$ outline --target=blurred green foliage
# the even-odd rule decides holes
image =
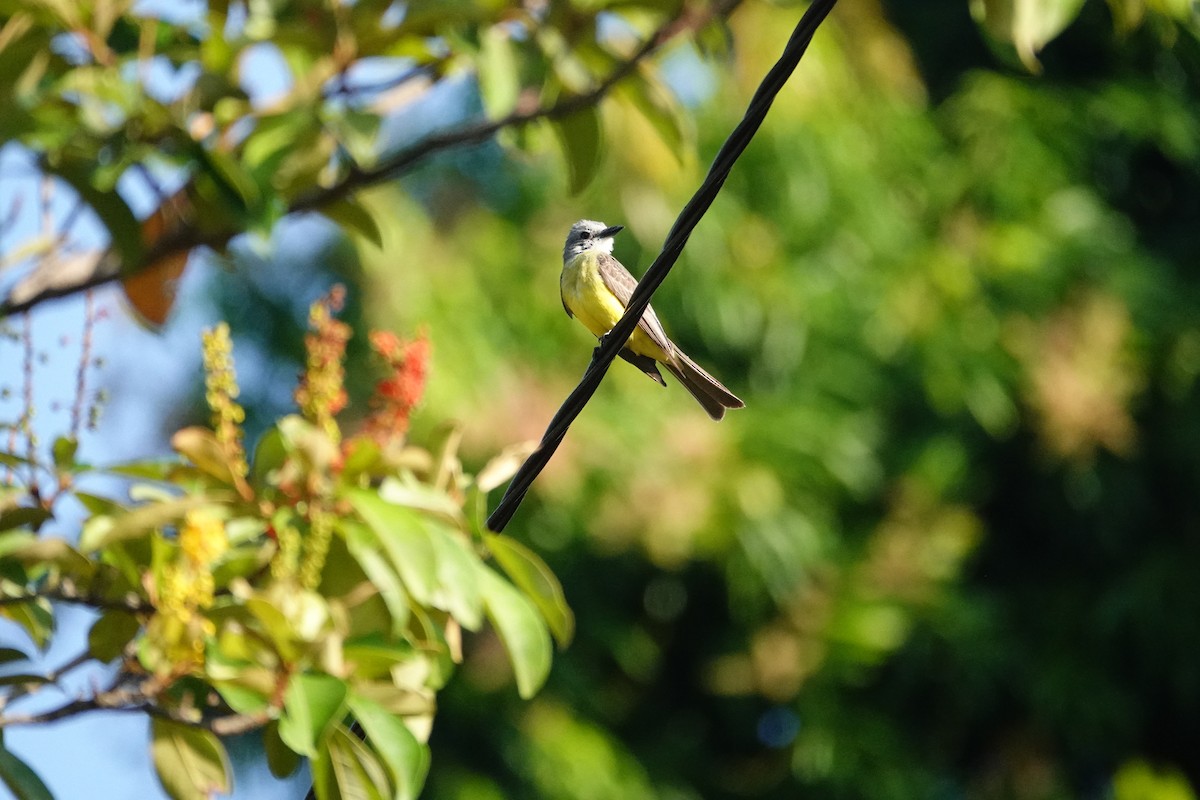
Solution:
[[[577,639],[556,657],[547,687],[529,704],[518,699],[500,641],[486,633],[467,638],[465,664],[440,695],[427,798],[1094,798],[1184,800],[1200,785],[1200,596],[1193,577],[1200,552],[1200,284],[1194,228],[1200,216],[1200,52],[1192,8],[1173,0],[857,2],[839,6],[654,301],[671,336],[749,405],[715,427],[676,385],[664,390],[618,364],[507,531],[545,556],[577,618]],[[360,265],[340,247],[317,255],[360,283],[353,300],[374,326],[427,327],[435,352],[428,397],[412,438],[432,441],[447,418],[460,418],[468,472],[508,445],[537,437],[586,365],[593,344],[554,296],[563,236],[583,216],[627,225],[615,254],[636,273],[647,263],[801,13],[789,4],[744,3],[729,21],[674,45],[591,115],[505,131],[497,143],[437,156],[396,183],[356,194],[374,224],[353,224]],[[529,37],[500,35],[508,21],[459,3],[435,31],[469,54],[478,71],[478,105],[494,117],[511,111],[529,86],[544,100],[586,88],[618,55],[588,44],[605,24],[647,32],[645,11],[618,7],[598,22],[600,3],[550,4],[547,29]],[[297,349],[283,309],[289,285],[253,274],[217,285],[239,334],[277,352]],[[264,167],[258,185],[291,201],[304,193]],[[328,150],[351,150],[349,125],[319,128]],[[405,20],[420,43],[433,5],[420,2]],[[245,219],[272,222],[283,206],[247,203]],[[304,161],[307,177],[360,160]],[[424,53],[440,79],[452,73],[435,48]],[[278,139],[266,125],[249,138]]]
[[[509,530],[546,554],[579,618],[579,638],[557,661],[547,690],[527,708],[496,683],[494,646],[483,640],[445,696],[434,737],[430,797],[983,797],[1190,797],[1199,780],[1200,594],[1194,588],[1200,440],[1200,322],[1194,226],[1200,175],[1199,54],[1193,33],[1157,16],[1118,30],[1105,5],[1095,3],[1040,55],[1038,77],[986,48],[961,4],[945,18],[904,5],[846,4],[826,28],[654,302],[672,337],[748,401],[748,408],[713,427],[675,386],[665,391],[617,365]],[[630,268],[644,267],[791,27],[798,10],[750,4],[734,14],[728,60],[702,63],[688,46],[667,55],[679,84],[713,87],[694,113],[698,155],[671,152],[634,113],[605,104],[603,158],[597,183],[569,202],[564,164],[542,159],[505,174],[448,159],[365,201],[392,214],[381,253],[363,249],[369,318],[431,328],[436,358],[427,416],[465,419],[465,447],[479,459],[516,439],[536,437],[589,359],[589,338],[562,316],[554,291],[562,236],[577,217],[628,225],[616,253]],[[955,37],[972,44],[954,72],[940,43]],[[432,211],[410,198],[432,184],[451,197]]]

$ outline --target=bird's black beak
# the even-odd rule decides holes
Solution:
[[[615,225],[602,230],[597,234],[597,238],[609,238],[623,230],[624,226],[619,225]]]

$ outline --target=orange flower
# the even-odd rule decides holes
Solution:
[[[422,398],[428,373],[431,348],[427,337],[423,331],[413,341],[403,342],[394,334],[389,332],[374,332],[370,338],[371,345],[388,363],[391,373],[377,383],[371,402],[372,412],[366,421],[363,434],[383,446],[401,438],[408,428],[411,414]]]
[[[336,441],[340,437],[334,416],[347,405],[347,395],[344,386],[344,372],[343,361],[346,345],[351,335],[351,326],[334,318],[333,314],[342,308],[345,296],[344,286],[336,285],[329,294],[311,305],[309,318],[310,332],[304,337],[307,354],[305,371],[295,393],[295,399],[305,418],[317,425]]]

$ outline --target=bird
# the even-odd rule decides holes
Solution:
[[[580,220],[571,226],[563,249],[563,268],[560,278],[561,300],[567,315],[578,320],[595,336],[602,337],[611,330],[622,316],[637,284],[636,280],[612,254],[615,235],[625,228],[620,225],[610,226],[595,220]],[[744,402],[698,365],[668,338],[653,308],[648,307],[619,355],[661,385],[667,385],[657,367],[662,364],[700,404],[712,419],[720,421],[728,409],[744,408]]]

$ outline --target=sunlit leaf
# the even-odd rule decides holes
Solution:
[[[390,477],[383,480],[379,489],[379,496],[389,503],[416,509],[420,509],[440,514],[453,522],[458,522],[462,517],[461,507],[444,492],[428,485],[409,480],[403,481]]]
[[[477,630],[482,622],[483,603],[479,583],[479,575],[483,568],[479,556],[471,550],[466,541],[455,531],[436,524],[430,524],[430,537],[437,555],[438,605],[443,606],[464,627],[470,630]]]
[[[137,507],[123,514],[113,516],[91,517],[85,522],[80,539],[80,550],[86,553],[96,551],[116,543],[128,541],[147,535],[156,528],[178,522],[191,510],[220,502],[224,499],[216,496],[185,496],[176,500]]]
[[[508,446],[492,459],[476,474],[475,482],[480,491],[486,493],[491,491],[509,480],[539,444],[535,439]]]
[[[568,190],[573,194],[577,194],[589,185],[595,175],[600,163],[601,143],[602,139],[600,116],[596,108],[590,106],[563,118],[553,121],[552,125],[563,152],[568,169]]]
[[[16,603],[0,606],[0,616],[6,617],[22,627],[39,648],[45,648],[54,630],[54,618],[50,604],[45,600],[40,598],[28,602]]]
[[[295,752],[310,757],[316,757],[331,725],[335,723],[342,710],[347,690],[345,682],[333,676],[321,674],[301,674],[292,678],[285,693],[283,714],[280,721],[279,733],[284,742]]]
[[[151,717],[152,755],[158,777],[167,794],[174,800],[208,800],[216,792],[229,793],[232,788],[232,775],[225,749],[215,735],[209,731],[156,717]]]
[[[687,117],[682,107],[670,90],[649,67],[640,69],[637,77],[622,82],[618,89],[621,96],[627,98],[652,125],[668,150],[682,163],[684,153],[692,149],[691,131]]]
[[[1037,53],[1075,20],[1083,6],[1085,0],[971,0],[971,11],[975,18],[994,38],[1011,43],[1025,66],[1032,71],[1040,71]]]
[[[194,426],[181,429],[170,438],[172,448],[202,471],[224,483],[232,485],[235,481],[226,450],[217,440],[215,434],[207,428]]]
[[[417,797],[424,782],[429,762],[428,748],[417,741],[405,723],[398,717],[376,703],[357,695],[351,695],[349,702],[350,710],[365,732],[370,746],[378,753],[391,776],[395,791],[393,797],[397,800],[407,800]]]
[[[89,580],[95,571],[95,564],[62,538],[37,538],[21,546],[5,548],[5,554],[13,560],[31,569],[37,566],[56,569],[64,575],[83,581]]]
[[[479,59],[477,72],[480,92],[484,107],[490,118],[501,118],[513,111],[517,102],[520,86],[516,52],[509,31],[497,26],[485,29],[481,35]]]
[[[9,528],[0,532],[0,557],[6,557],[11,553],[18,552],[24,549],[35,545],[40,540],[37,535],[28,531]]]
[[[572,639],[574,630],[574,616],[566,601],[561,585],[551,570],[537,554],[512,538],[502,535],[485,533],[485,542],[494,557],[516,586],[524,592],[535,604],[561,647],[566,647]]]
[[[485,568],[481,573],[481,584],[488,618],[507,649],[521,697],[527,699],[533,696],[543,684],[551,669],[552,645],[546,624],[533,605],[516,589],[493,571]]]
[[[409,616],[409,601],[398,574],[388,559],[377,550],[378,542],[374,534],[357,525],[345,525],[347,548],[379,593],[391,617],[391,631],[393,635],[400,635],[406,626]]]
[[[339,725],[333,731],[326,746],[312,763],[313,786],[318,800],[387,800],[391,795],[390,782],[386,771],[372,751],[354,735]]]
[[[436,552],[428,530],[419,513],[409,508],[385,501],[374,493],[360,490],[347,493],[347,497],[357,512],[376,535],[403,581],[405,588],[418,602],[428,604],[432,600],[437,584],[437,567]]]

